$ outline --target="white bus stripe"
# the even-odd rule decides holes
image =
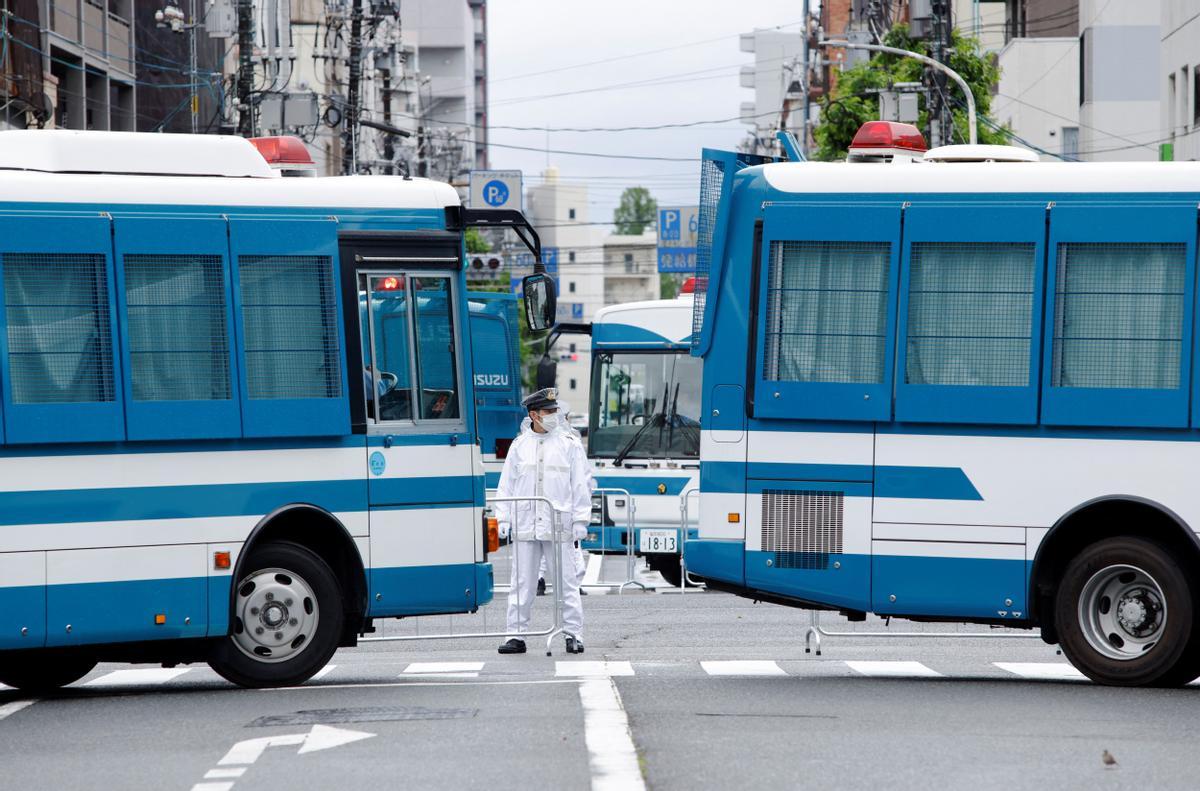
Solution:
[[[1065,662],[993,662],[995,667],[1026,679],[1043,680],[1086,680],[1085,676],[1073,666]]]
[[[140,668],[136,669],[127,669],[114,671],[85,683],[85,687],[109,687],[151,685],[163,684],[189,672],[189,668]]]
[[[701,661],[701,666],[708,675],[713,676],[783,676],[788,674],[774,661],[752,660],[718,660],[716,661]]]
[[[922,677],[927,678],[942,677],[942,675],[919,662],[911,661],[845,661],[846,666],[863,676],[894,678],[907,678]]]
[[[592,791],[642,791],[645,787],[627,717],[622,705],[619,693],[611,678],[598,678],[582,682],[578,688],[584,713],[584,726],[585,742],[588,749]]]

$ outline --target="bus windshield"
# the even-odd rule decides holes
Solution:
[[[594,457],[617,458],[699,458],[700,401],[702,361],[686,352],[605,352],[594,357],[590,407],[589,454]]]

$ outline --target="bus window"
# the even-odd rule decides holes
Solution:
[[[450,278],[424,276],[412,278],[412,289],[415,296],[415,321],[417,344],[417,372],[419,387],[420,418],[424,420],[446,420],[460,418],[455,346],[451,305]]]
[[[362,325],[365,329],[363,357],[365,362],[363,374],[368,416],[376,422],[412,420],[411,388],[408,319],[408,295],[405,276],[401,275],[373,275],[360,280],[360,305]],[[369,282],[370,302],[363,289]],[[368,303],[370,307],[370,316],[366,315]]]
[[[699,426],[702,361],[685,353],[624,352],[596,355],[590,410],[592,423],[589,429],[589,454],[595,457],[620,458],[658,458],[699,457]]]

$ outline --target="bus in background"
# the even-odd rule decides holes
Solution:
[[[593,367],[590,394],[587,450],[592,462],[597,486],[625,489],[636,499],[633,550],[675,587],[681,583],[680,496],[698,485],[700,441],[700,413],[701,360],[690,355],[694,281],[690,279],[677,299],[637,302],[605,307],[596,313],[591,326]],[[628,548],[628,498],[622,495],[597,495],[588,537],[582,546],[592,553],[624,554]]]
[[[745,155],[705,150],[702,163],[698,273],[696,354],[703,358],[700,537],[687,543],[688,570],[713,586],[755,599],[846,613],[1039,629],[1080,671],[1100,683],[1136,686],[1183,684],[1200,674],[1200,500],[1193,473],[1200,464],[1200,375],[1195,321],[1200,164],[1192,163],[1039,163],[1030,151],[994,146],[951,146],[927,152],[914,127],[873,121],[858,132],[847,163],[757,163]]]
[[[273,166],[312,164],[300,140],[93,132],[11,131],[0,133],[0,408],[0,683],[33,690],[62,686],[84,676],[98,661],[207,662],[225,678],[244,686],[296,685],[319,670],[339,646],[352,646],[377,618],[472,611],[490,601],[493,587],[478,435],[464,268],[464,228],[470,224],[507,225],[537,241],[519,213],[466,211],[451,186],[418,179],[379,177],[284,178]],[[526,279],[526,307],[535,330],[553,320],[554,295],[543,274]]]
[[[518,296],[505,292],[468,292],[474,373],[475,408],[486,486],[488,490],[496,489],[508,448],[517,435],[526,413],[522,407]]]

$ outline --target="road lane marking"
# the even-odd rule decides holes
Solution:
[[[573,677],[598,678],[616,676],[633,676],[634,672],[631,663],[627,661],[556,661],[556,677]]]
[[[338,666],[334,664],[328,664],[322,668],[304,683],[310,683],[318,681],[326,676]]]
[[[246,771],[246,767],[229,767],[225,768],[214,768],[205,773],[204,779],[219,779],[240,778]]]
[[[1026,679],[1039,680],[1086,680],[1086,676],[1070,664],[1063,662],[993,662],[995,667]]]
[[[219,762],[219,766],[206,772],[204,780],[229,779],[224,782],[201,782],[193,785],[191,791],[229,791],[250,765],[254,764],[269,747],[288,746],[299,746],[298,755],[329,749],[371,738],[377,734],[314,724],[308,733],[279,734],[240,741],[234,744]]]
[[[114,671],[85,683],[84,687],[107,687],[147,685],[162,684],[189,672],[190,668],[141,668],[137,669],[127,669]]]
[[[417,662],[408,664],[401,676],[414,676],[444,678],[477,678],[485,663],[481,662]]]
[[[34,700],[19,700],[0,706],[0,721],[32,705],[38,701]]]
[[[229,791],[234,787],[234,782],[230,781],[228,782],[203,782],[192,785],[191,791]]]
[[[469,686],[508,685],[572,684],[578,682],[580,678],[566,678],[519,680],[479,681],[417,681],[415,676],[413,681],[363,683],[328,684],[324,685],[260,688],[251,691],[265,692],[312,691],[319,690],[418,687]]]
[[[845,661],[846,665],[856,672],[864,676],[892,678],[926,678],[943,677],[941,674],[916,661]]]
[[[774,661],[752,660],[717,660],[715,661],[701,661],[700,665],[709,676],[786,676],[786,672]]]
[[[645,787],[627,717],[614,681],[610,678],[597,678],[582,681],[578,687],[584,715],[585,744],[588,749],[592,791],[644,791]]]

